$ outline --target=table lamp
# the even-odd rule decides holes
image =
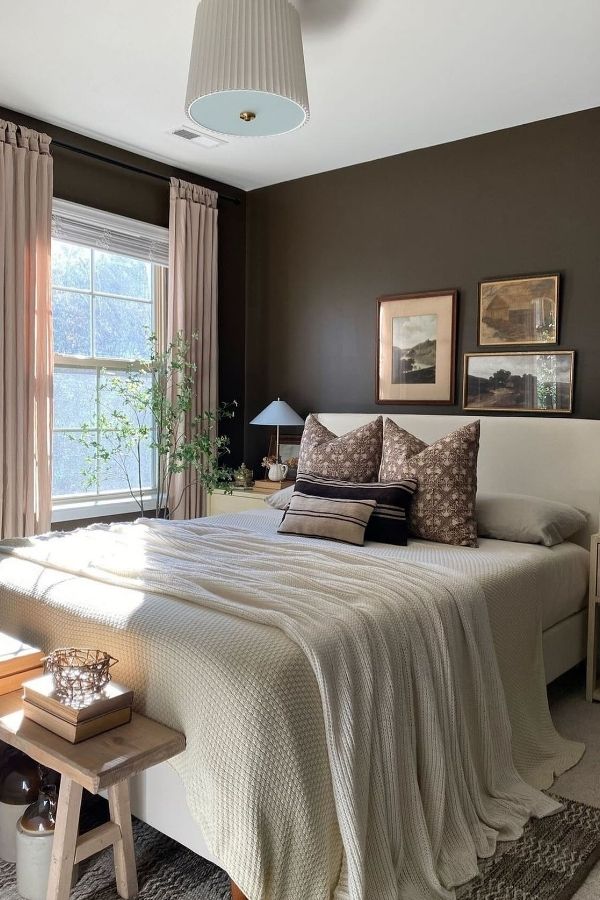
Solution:
[[[279,444],[280,446],[280,426],[304,426],[304,420],[284,401],[278,398],[272,402],[249,423],[252,425],[275,426],[277,430],[276,439],[276,461],[278,465],[280,461]],[[280,473],[272,473],[278,476],[271,480],[282,480]]]

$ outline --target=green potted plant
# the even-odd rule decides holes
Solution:
[[[159,348],[157,336],[153,333],[148,336],[150,350],[147,362],[132,364],[125,372],[114,375],[105,372],[98,389],[106,395],[101,399],[96,423],[84,423],[80,435],[72,438],[88,450],[84,475],[88,486],[97,485],[103,470],[109,467],[123,474],[129,491],[142,516],[151,508],[143,476],[143,453],[149,449],[156,454],[157,477],[152,506],[160,517],[173,517],[188,490],[198,483],[211,494],[216,488],[231,492],[232,470],[222,464],[222,459],[229,451],[229,438],[218,433],[218,422],[234,416],[237,402],[223,403],[215,410],[204,411],[190,418],[193,403],[196,365],[189,360],[191,344],[179,332],[164,351]],[[186,484],[178,496],[173,496],[174,480],[179,474],[187,475]]]

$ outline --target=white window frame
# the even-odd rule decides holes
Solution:
[[[162,228],[56,199],[53,203],[53,235],[55,239],[91,248],[136,257],[152,263],[151,300],[122,297],[129,302],[150,303],[152,307],[152,327],[160,337],[163,331],[164,303],[164,267],[168,262],[168,229]],[[119,491],[65,496],[53,498],[52,522],[61,522],[133,512],[139,508],[128,491]],[[57,368],[96,369],[98,380],[102,368],[112,372],[127,371],[133,361],[120,359],[54,354],[54,363]],[[92,257],[92,279],[89,290],[71,289],[60,287],[60,291],[99,296],[119,297],[118,295],[94,290]],[[155,495],[152,489],[144,497],[144,504],[150,509]],[[93,300],[90,305],[93,351]],[[61,433],[75,432],[80,429],[53,429]],[[156,460],[153,460],[153,479],[156,480]]]

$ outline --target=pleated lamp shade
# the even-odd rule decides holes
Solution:
[[[297,9],[287,0],[201,0],[197,10],[186,98],[186,112],[190,119],[202,127],[223,135],[260,137],[288,132],[300,128],[309,118],[309,108],[300,19]]]

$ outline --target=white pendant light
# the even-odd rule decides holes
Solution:
[[[197,10],[186,98],[186,112],[190,119],[205,129],[224,135],[257,137],[285,133],[301,127],[310,118],[300,19],[297,9],[287,0],[201,0]]]

